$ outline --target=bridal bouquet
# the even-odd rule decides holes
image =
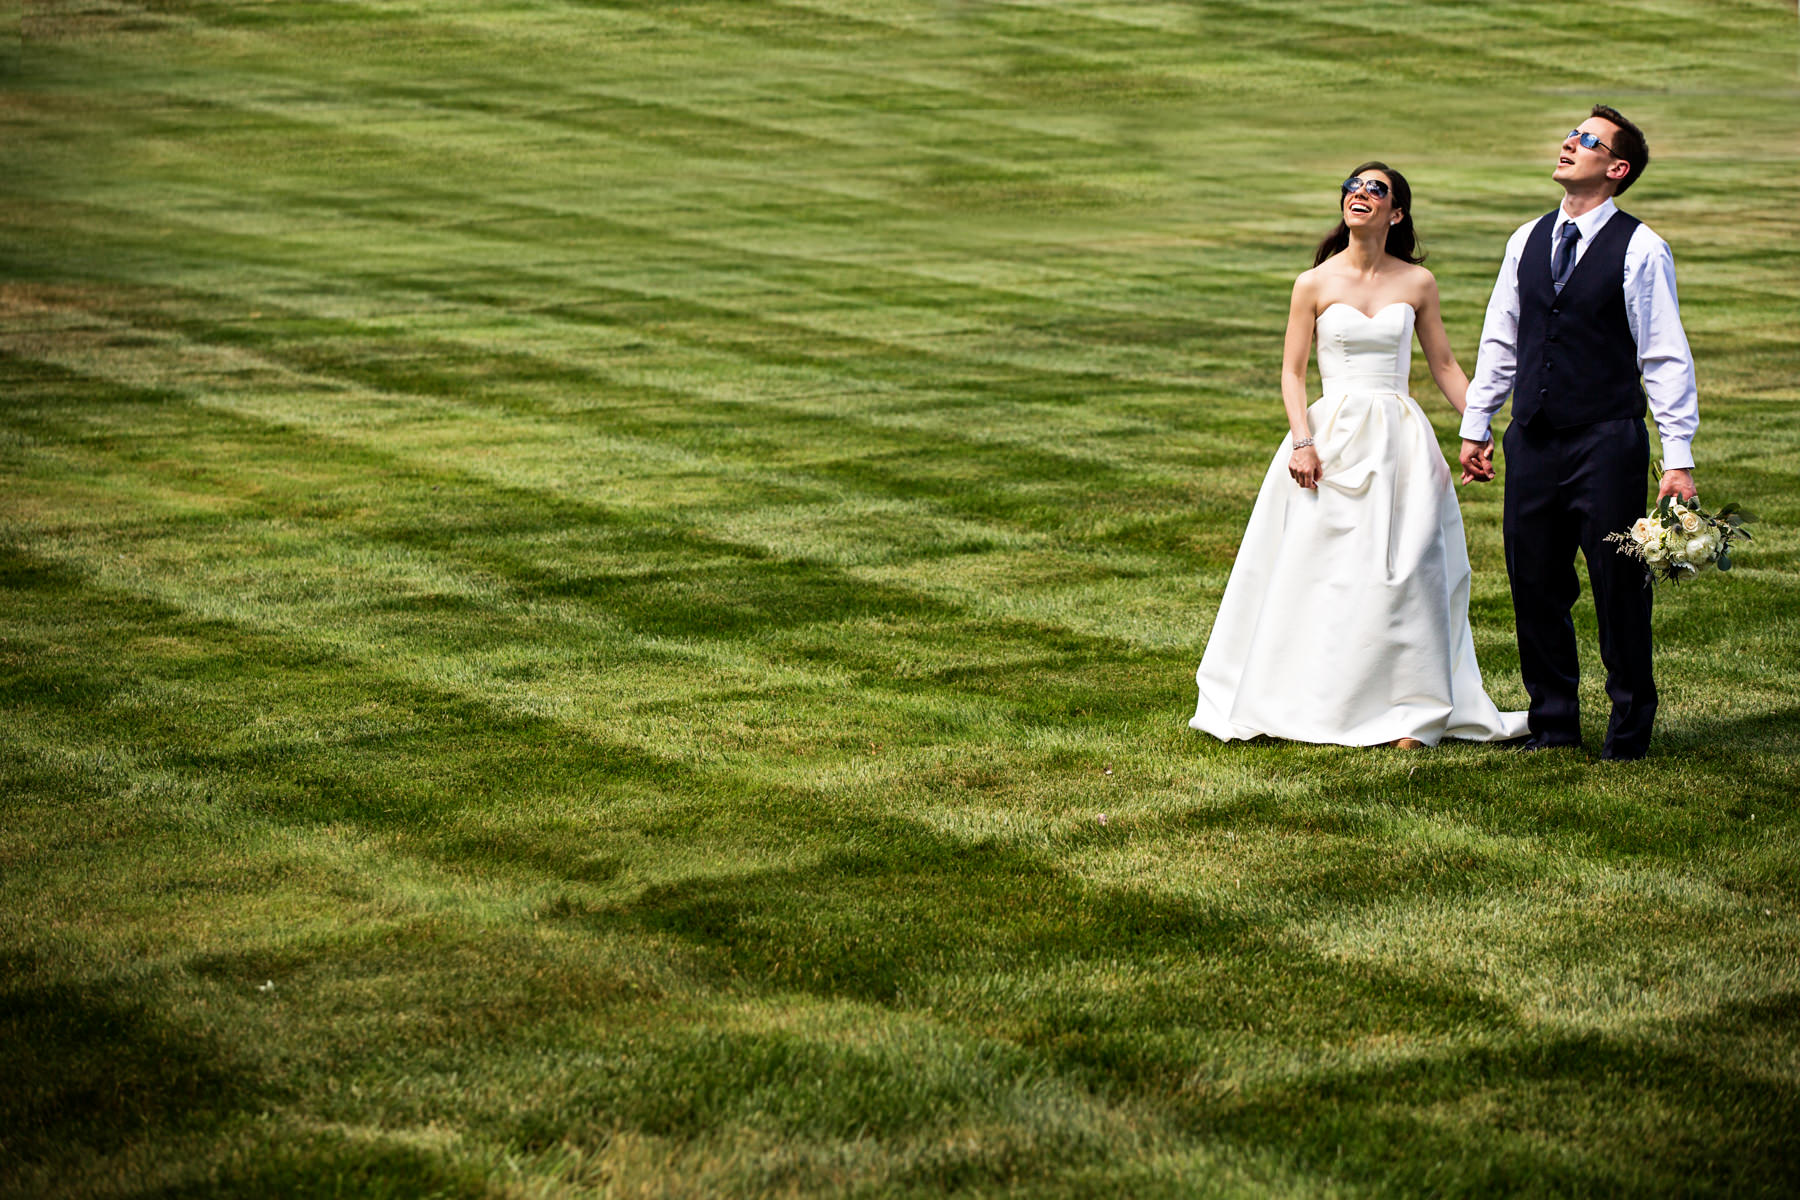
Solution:
[[[1725,505],[1716,515],[1700,508],[1697,498],[1684,501],[1671,496],[1663,497],[1648,515],[1636,521],[1629,530],[1608,535],[1606,540],[1620,543],[1619,551],[1643,561],[1649,579],[1676,582],[1698,575],[1715,566],[1722,571],[1731,569],[1731,548],[1735,539],[1750,540],[1750,533],[1741,527],[1755,518],[1734,504]]]

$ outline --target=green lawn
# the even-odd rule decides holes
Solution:
[[[1794,1195],[1800,1185],[1800,213],[1800,24],[1787,1],[991,3],[980,0],[391,0],[32,0],[0,18],[0,238],[0,1191],[15,1195],[928,1196]],[[1701,494],[1763,515],[1733,573],[1658,595],[1661,714],[1653,756],[1632,767],[1463,745],[1416,753],[1214,741],[1187,731],[1195,667],[1282,419],[1276,380],[1289,283],[1333,219],[1336,181],[1370,156],[1404,169],[1465,368],[1507,233],[1552,206],[1556,138],[1604,99],[1646,127],[1654,160],[1626,205],[1672,242],[1702,383]],[[1493,486],[1466,490],[1476,640],[1495,700],[1522,708]],[[1606,705],[1585,601],[1587,732],[1597,746]],[[1413,384],[1451,448],[1456,425],[1418,364]]]

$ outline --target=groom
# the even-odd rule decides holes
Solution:
[[[1644,515],[1649,451],[1644,418],[1647,399],[1660,433],[1663,469],[1658,496],[1694,497],[1691,444],[1699,419],[1691,352],[1679,318],[1672,254],[1666,242],[1613,203],[1643,174],[1649,155],[1642,131],[1617,111],[1601,104],[1563,140],[1552,177],[1565,191],[1559,209],[1523,226],[1511,237],[1489,304],[1461,431],[1463,482],[1493,479],[1491,418],[1511,393],[1514,416],[1502,442],[1508,468],[1504,492],[1503,529],[1524,683],[1530,698],[1528,749],[1580,745],[1577,647],[1571,611],[1580,589],[1573,560],[1578,547],[1587,561],[1612,709],[1601,758],[1637,760],[1647,751],[1657,702],[1651,655],[1651,597],[1641,565],[1602,540]]]

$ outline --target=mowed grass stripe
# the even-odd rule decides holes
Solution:
[[[435,546],[428,534],[422,534],[414,525],[404,524],[398,525],[400,541],[408,549],[417,549],[423,547],[443,552],[453,539],[460,545],[466,545],[466,534],[471,530],[465,515],[464,518],[452,518],[452,522],[445,527],[445,531]],[[545,579],[544,572],[531,566],[527,561],[509,560],[482,560],[476,559],[477,571],[470,579],[492,579],[498,566],[502,576],[518,576],[522,569],[528,578]],[[324,485],[324,493],[330,496],[334,486],[328,480],[312,479],[307,493],[315,498],[309,502],[314,507],[318,507],[321,501],[317,497],[317,489]],[[427,573],[432,582],[427,589],[427,594],[441,594],[444,579],[441,570],[432,569]],[[341,555],[346,561],[357,561],[355,547],[334,547],[327,558],[336,558]],[[512,529],[517,533],[530,533],[518,525],[517,515],[510,518],[500,518],[494,529]],[[568,516],[564,518],[552,518],[544,525],[545,529],[566,529]],[[346,470],[353,468],[359,473],[378,464],[377,460],[346,464]],[[721,627],[702,621],[702,627],[717,631],[731,631],[731,622],[724,622]],[[464,483],[463,488],[457,488],[463,504],[474,498]],[[636,557],[646,548],[641,540],[633,540],[632,551]],[[982,639],[991,639],[995,632],[992,628],[982,628],[977,632]],[[283,515],[282,509],[269,509],[265,509],[265,520]],[[144,533],[156,526],[152,524],[130,532],[141,538]],[[959,685],[968,683],[967,673],[957,673],[956,680]],[[758,613],[754,619],[767,627],[767,613]],[[727,547],[718,544],[719,551],[742,553],[738,547]],[[481,637],[491,637],[493,630],[481,630]],[[592,637],[597,630],[585,630],[585,637]],[[893,606],[893,599],[887,599],[886,606]],[[480,621],[488,621],[488,617],[474,617]],[[1035,666],[1047,666],[1041,660]],[[261,491],[261,488],[251,487],[252,491]],[[595,583],[603,583],[603,578],[598,578]],[[554,585],[558,590],[562,590],[562,585]],[[326,500],[325,504],[329,507],[330,501]],[[779,628],[779,626],[769,626],[769,628]],[[299,515],[296,510],[292,515]],[[338,484],[338,488],[342,488],[342,484]],[[437,484],[431,484],[436,488]]]
[[[711,266],[719,285],[709,286],[705,263],[681,292],[622,287],[611,278],[586,283],[574,263],[480,269],[479,282],[467,283],[472,263],[455,264],[432,252],[430,241],[415,236],[403,269],[380,272],[356,267],[356,277],[372,285],[387,284],[400,298],[423,293],[509,310],[524,307],[545,311],[580,300],[596,303],[621,295],[689,316],[716,316],[781,333],[790,327],[812,340],[844,339],[850,348],[894,349],[949,366],[1001,362],[1010,367],[1075,377],[1083,389],[1099,392],[1141,379],[1188,382],[1194,371],[1181,360],[1158,362],[1156,342],[1205,345],[1210,336],[1241,336],[1253,323],[1196,314],[1176,321],[1147,319],[1143,303],[1070,294],[1084,276],[1074,269],[1041,267],[1025,275],[1004,266],[1005,285],[983,280],[979,261],[939,273],[847,262],[828,255],[756,250],[741,252],[729,270]],[[552,215],[557,224],[588,225],[581,243],[587,253],[605,252],[615,245],[665,243],[682,254],[707,255],[718,249],[712,242],[622,222],[600,222],[577,214],[531,209],[524,219]],[[748,290],[767,312],[771,280],[781,292],[810,298],[812,309],[771,319],[755,310],[698,298]],[[502,263],[515,242],[533,240],[527,231],[481,226],[442,231],[433,236],[440,246],[494,240],[493,261]],[[265,259],[271,267],[317,261],[318,246],[296,254],[292,237],[234,233],[240,256],[255,261],[250,248],[261,243],[278,252]],[[874,337],[863,322],[846,323],[845,300],[851,313],[880,304],[899,336]],[[919,300],[926,328],[910,334],[905,309],[880,301],[896,295]],[[409,304],[362,303],[361,313],[410,312]],[[953,354],[956,336],[973,339],[980,353]],[[155,214],[120,212],[119,217],[194,225]],[[1120,345],[1120,333],[1147,335],[1150,346]],[[1085,320],[1057,315],[1069,311],[1095,314]],[[601,224],[607,237],[596,240],[591,224]],[[1003,325],[995,319],[1010,311],[1013,321]],[[1014,348],[1021,342],[1035,352],[1023,354]],[[1033,290],[1032,276],[1050,286]],[[837,305],[836,315],[819,304]],[[1085,357],[1068,356],[1077,347]]]
[[[1102,461],[1086,462],[1069,454],[977,436],[971,447],[979,462],[956,469],[941,463],[931,468],[944,478],[935,488],[914,475],[893,475],[885,462],[919,462],[923,456],[950,454],[949,440],[935,431],[907,445],[907,433],[887,423],[880,429],[874,460],[843,444],[841,431],[830,454],[802,452],[796,473],[782,484],[788,495],[822,481],[834,494],[872,492],[886,480],[888,496],[928,498],[938,513],[959,520],[1002,520],[1012,526],[1049,532],[1066,526],[1071,514],[1063,507],[1053,519],[1046,495],[1011,498],[981,483],[981,479],[1017,473],[1023,464],[1041,461],[1058,481],[1051,495],[1075,498],[1090,492],[1099,500],[1126,481]],[[431,368],[416,365],[442,361],[410,341],[396,348],[398,376],[379,366],[346,366],[339,351],[329,352],[323,365],[310,353],[297,364],[312,372],[324,365],[330,378],[356,377],[360,383],[409,388],[419,394],[461,395],[443,407],[464,415],[483,392],[498,386],[504,395],[496,401],[511,415],[541,410],[502,381],[469,385],[452,377],[430,387]],[[662,461],[670,455],[652,439],[677,435],[695,420],[692,404],[678,416],[644,420],[610,408],[594,414],[554,412],[528,437],[533,442],[556,436],[556,430],[589,426],[602,432],[603,443],[584,442],[563,453],[550,474],[565,481],[593,475],[586,459],[593,449],[631,447],[633,434]],[[395,429],[392,419],[373,426],[363,406],[372,398],[365,392],[309,403],[315,409],[322,403],[346,415],[343,420],[365,437],[390,435]],[[688,463],[693,469],[721,459],[721,433],[703,425],[687,438],[697,456]],[[278,422],[289,418],[287,410],[269,410],[251,391],[251,398],[232,402],[234,407]],[[747,419],[740,405],[719,406],[718,419],[740,422]],[[504,444],[507,436],[504,426],[480,441],[484,445]],[[772,482],[766,467],[749,474],[746,481],[766,485]],[[142,361],[145,348],[128,340],[125,352]],[[434,421],[429,405],[415,419]],[[232,336],[232,360],[244,338]],[[757,418],[758,428],[773,429],[766,416]],[[742,453],[748,459],[756,449],[754,441]],[[1012,540],[1002,528],[990,536]]]
[[[496,299],[493,272],[485,272],[483,282],[474,286],[433,285],[430,279],[411,274],[386,278],[391,286],[399,286],[414,290],[431,289],[437,294],[491,304]],[[914,363],[904,361],[896,365],[895,378],[898,383],[920,378],[935,391],[956,385],[956,378],[937,370],[913,371]],[[753,334],[757,328],[755,318],[741,316],[737,311],[680,301],[675,313],[691,317],[716,315],[734,325],[740,322],[749,325]],[[1144,386],[1096,374],[1091,383],[1083,378],[1079,398],[1085,400],[1097,399],[1107,391],[1141,391]],[[1036,369],[1034,364],[1021,365],[1015,360],[1006,363],[1007,373],[998,380],[981,382],[983,390],[998,388],[1005,394],[1031,382],[1029,373],[1022,379],[1012,378],[1017,370]],[[864,343],[851,341],[844,352],[855,357],[854,366],[858,373],[857,386],[867,389],[868,376],[873,361],[869,355],[855,352],[869,347]],[[1203,322],[1184,322],[1174,327],[1183,336],[1203,336],[1208,326]],[[1075,327],[1086,335],[1085,340],[1098,340],[1112,330],[1106,326],[1094,328],[1082,323]],[[988,364],[984,357],[934,364],[949,367],[964,365],[973,370],[979,370]],[[529,294],[529,284],[536,279],[535,273],[518,273],[520,277],[513,281],[514,286]],[[757,338],[741,339],[733,337],[725,344],[734,350],[741,345],[756,347]],[[223,336],[240,341],[250,335],[241,323]],[[832,394],[831,377],[827,376],[814,383],[822,394]],[[660,306],[671,302],[660,298],[644,297],[646,303]],[[420,346],[421,360],[429,360],[430,346]],[[789,332],[784,322],[775,324],[776,331],[786,336]],[[815,332],[803,326],[794,335],[811,336]],[[915,345],[903,348],[905,353],[916,355],[921,353]],[[842,405],[835,396],[831,406],[838,412],[844,411]],[[1251,427],[1259,431],[1266,421],[1258,421]],[[776,361],[781,365],[792,365],[781,360],[786,356],[778,354]],[[792,383],[791,375],[783,374],[782,383]],[[707,343],[718,343],[718,337],[704,338]],[[887,344],[878,342],[876,347],[885,349]],[[527,374],[542,375],[532,368]],[[1058,418],[1066,425],[1069,418]],[[983,374],[993,373],[990,366]],[[424,383],[422,376],[415,385]],[[1084,441],[1083,448],[1093,445]],[[1037,403],[1043,399],[1040,392]],[[965,380],[965,386],[973,381]]]
[[[1556,55],[1567,14],[1533,5],[574,5],[86,7],[51,0],[28,15],[36,44],[7,182],[0,390],[0,1044],[33,1048],[0,1064],[9,1189],[283,1193],[335,1178],[350,1192],[1144,1196],[1787,1191],[1794,1175],[1796,915],[1794,529],[1790,251],[1792,17],[1759,5],[1606,4],[1593,15],[1632,56],[1575,69]],[[1413,177],[1454,344],[1470,351],[1505,235],[1548,205],[1545,148],[1590,99],[1615,99],[1650,128],[1659,159],[1629,205],[1675,244],[1704,387],[1703,484],[1768,516],[1739,576],[1659,595],[1660,752],[1636,772],[1454,745],[1420,756],[1197,741],[1182,728],[1193,662],[1282,420],[1272,386],[1287,293],[1349,162],[1386,155]],[[1466,492],[1477,646],[1501,703],[1519,704],[1494,490]],[[1587,606],[1578,607],[1591,737],[1606,705]]]
[[[210,435],[216,453],[239,464],[209,468],[191,478],[194,491],[238,493],[225,521],[246,527],[252,557],[265,562],[268,578],[238,576],[262,600],[214,608],[241,618],[271,601],[281,608],[283,580],[301,576],[279,568],[283,546],[325,539],[294,520],[357,511],[357,497],[372,490],[357,477],[367,471],[389,480],[389,506],[351,519],[359,541],[346,543],[340,528],[321,554],[337,573],[359,562],[356,546],[366,538],[447,557],[470,582],[471,599],[491,589],[494,578],[511,580],[518,601],[530,606],[560,596],[591,596],[604,618],[635,624],[645,635],[726,637],[759,631],[777,634],[794,623],[843,622],[862,616],[904,617],[948,633],[955,629],[954,610],[888,583],[856,578],[817,562],[784,560],[755,545],[739,545],[669,523],[666,515],[615,513],[547,492],[532,496],[513,485],[487,494],[489,486],[368,448],[332,450],[333,474],[316,470],[293,480],[281,465],[291,457],[278,427],[246,444],[227,427]],[[970,644],[899,645],[894,652],[928,662],[934,653],[956,659],[979,645],[996,656],[1024,646],[1044,646],[1051,630],[1036,621],[1009,632],[1005,622],[983,621],[969,631]],[[116,460],[104,472],[109,492],[141,469],[144,484],[154,484],[168,460],[141,438],[130,453],[146,467]],[[461,649],[473,652],[509,623],[483,626],[480,611],[470,611]],[[1063,632],[1054,639],[1089,662],[1103,645]],[[396,491],[418,469],[417,515],[407,515]],[[626,560],[608,570],[603,556],[584,569],[579,556],[603,554],[614,538]],[[542,550],[520,556],[504,547],[541,533],[551,537]],[[206,586],[184,600],[216,606],[233,590]],[[719,561],[719,566],[677,568],[645,566],[645,557],[675,564],[694,557]],[[68,441],[71,430],[20,423],[40,438]],[[421,601],[442,590],[445,574],[431,567]],[[460,515],[436,516],[445,498],[435,494],[445,483]],[[142,553],[163,539],[142,540],[149,526],[128,531]],[[266,462],[241,457],[259,443],[273,443]],[[488,529],[510,533],[490,552],[482,547]],[[186,437],[206,427],[183,418]],[[97,452],[109,458],[103,426]],[[255,532],[265,521],[276,523],[263,537]],[[327,599],[343,590],[335,584],[323,592]],[[494,516],[472,520],[470,510]],[[1052,661],[1034,655],[1043,670]]]

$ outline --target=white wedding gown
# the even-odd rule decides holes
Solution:
[[[1426,415],[1406,393],[1415,313],[1407,303],[1393,303],[1371,316],[1340,302],[1318,315],[1316,333],[1324,396],[1308,409],[1323,473],[1316,490],[1300,489],[1287,473],[1292,437],[1284,440],[1265,477],[1197,673],[1199,699],[1190,726],[1224,740],[1262,735],[1315,743],[1374,745],[1408,737],[1433,745],[1445,737],[1489,742],[1526,734],[1525,712],[1500,713],[1484,691],[1468,619],[1470,571],[1461,517],[1448,466]]]

